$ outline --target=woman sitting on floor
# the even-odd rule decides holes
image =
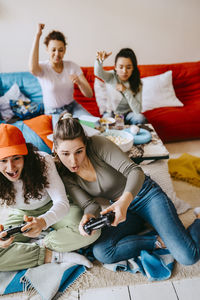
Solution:
[[[151,251],[157,248],[167,247],[176,260],[181,264],[190,265],[198,261],[200,256],[200,219],[197,218],[191,226],[186,230],[180,220],[173,204],[157,183],[143,173],[142,169],[131,160],[126,153],[122,152],[118,146],[103,136],[95,136],[88,138],[78,120],[74,119],[67,113],[63,113],[60,117],[55,129],[54,136],[54,144],[57,157],[57,168],[63,180],[67,191],[72,198],[83,210],[84,214],[79,226],[80,233],[84,236],[88,236],[82,226],[91,218],[97,216],[100,210],[100,205],[96,202],[95,197],[102,197],[109,200],[112,204],[100,213],[103,214],[113,211],[116,215],[111,227],[103,228],[100,238],[94,243],[93,252],[95,258],[104,263],[114,263],[119,261],[137,257],[142,249]],[[145,221],[148,222],[157,232],[153,235],[138,235],[144,228]]]
[[[6,271],[19,270],[34,267],[45,263],[56,262],[69,262],[91,266],[91,264],[85,257],[74,252],[70,252],[86,246],[92,243],[98,238],[100,233],[98,232],[93,236],[84,237],[79,233],[78,226],[82,216],[81,209],[75,205],[70,206],[63,183],[58,174],[52,157],[48,154],[43,152],[39,152],[32,144],[26,143],[21,131],[17,127],[7,124],[0,124],[0,198],[1,204],[6,204],[10,209],[10,213],[4,225],[0,225],[0,271]],[[14,227],[23,223],[24,220],[26,222],[19,233],[6,239],[7,232],[2,230],[7,228],[11,225]],[[49,232],[43,240],[31,239],[39,236],[42,230],[50,228],[56,229]]]

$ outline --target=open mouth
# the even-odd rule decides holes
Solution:
[[[77,171],[78,170],[78,166],[74,166],[76,167],[71,167],[72,171]]]
[[[14,171],[16,172],[6,172],[9,177],[13,178],[17,178],[18,176],[18,171]]]

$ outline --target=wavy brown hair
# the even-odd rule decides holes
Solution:
[[[53,31],[48,34],[45,39],[44,42],[44,43],[47,47],[49,43],[51,40],[57,40],[63,42],[64,46],[68,45],[67,44],[66,39],[63,33],[62,32],[53,30]]]
[[[38,153],[38,149],[30,143],[27,142],[28,154],[24,156],[24,165],[20,179],[21,179],[23,183],[24,195],[24,203],[29,204],[29,200],[35,198],[41,200],[44,189],[50,185],[47,179],[47,167],[45,162],[45,158]],[[0,174],[0,204],[12,205],[16,203],[15,198],[16,191],[14,187],[13,182],[9,181],[1,172]]]

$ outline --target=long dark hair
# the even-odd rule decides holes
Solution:
[[[53,137],[54,147],[54,153],[56,166],[58,171],[61,176],[64,175],[69,175],[73,177],[75,174],[71,172],[63,165],[58,156],[56,152],[56,150],[60,141],[71,140],[73,140],[77,138],[81,138],[83,142],[86,147],[86,153],[88,149],[87,145],[90,139],[89,138],[85,133],[85,132],[78,119],[72,117],[72,115],[65,111],[60,116],[55,128]]]
[[[133,65],[133,71],[129,79],[130,87],[132,91],[136,94],[139,90],[142,83],[141,82],[140,78],[140,74],[137,63],[137,59],[135,54],[133,50],[129,48],[122,48],[117,54],[115,58],[115,65],[116,65],[118,58],[121,57],[130,58],[131,61]]]
[[[41,199],[44,190],[49,184],[47,178],[47,167],[45,162],[45,158],[38,153],[37,148],[30,143],[27,142],[28,154],[24,156],[24,165],[20,179],[21,179],[23,183],[24,195],[24,203],[29,204],[29,200],[34,198]],[[0,203],[3,204],[11,205],[15,204],[15,197],[16,191],[14,187],[13,182],[9,181],[1,172],[0,175]]]

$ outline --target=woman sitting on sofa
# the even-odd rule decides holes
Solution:
[[[96,235],[89,237],[84,237],[80,235],[78,228],[82,215],[81,209],[75,205],[70,206],[63,183],[58,174],[52,157],[46,153],[42,152],[38,152],[32,144],[26,143],[21,131],[15,126],[7,124],[0,124],[0,204],[6,204],[10,209],[10,214],[4,224],[0,226],[0,271],[6,271],[19,270],[34,267],[45,263],[56,262],[69,262],[91,266],[91,264],[85,257],[74,252],[70,252],[86,246],[94,242],[100,236],[98,231]],[[14,227],[22,225],[24,220],[26,222],[21,229],[22,233],[18,233],[14,236],[7,237],[7,232],[2,230],[7,228],[11,225]],[[42,230],[45,230],[50,227],[54,229],[46,235],[44,239],[31,239],[39,236]]]
[[[132,49],[128,48],[123,48],[118,53],[115,58],[115,69],[111,71],[105,71],[103,68],[103,61],[112,54],[104,52],[106,51],[97,52],[97,58],[95,62],[94,69],[95,75],[105,81],[106,85],[106,89],[108,96],[104,99],[101,100],[101,96],[99,96],[99,102],[97,95],[97,100],[100,110],[104,117],[112,117],[115,113],[124,116],[125,124],[133,124],[144,123],[146,120],[143,114],[141,113],[142,109],[142,86],[140,78],[140,73],[137,64],[137,59],[135,54]],[[98,96],[98,88],[96,83],[95,85],[95,92]]]
[[[157,183],[143,173],[142,169],[137,165],[116,145],[108,139],[102,136],[93,136],[88,138],[79,122],[67,113],[63,113],[60,117],[55,129],[54,136],[54,143],[57,160],[57,168],[63,180],[67,191],[72,198],[83,210],[84,214],[79,226],[80,233],[84,236],[88,236],[82,226],[92,217],[97,216],[100,210],[100,206],[96,200],[96,196],[111,200],[107,202],[112,204],[102,211],[101,215],[113,211],[116,215],[111,227],[103,228],[100,238],[94,243],[93,250],[94,256],[100,261],[104,263],[113,263],[139,256],[141,250],[147,250],[151,251],[157,248],[166,246],[178,262],[187,265],[193,264],[199,260],[200,256],[200,220],[198,217],[193,224],[186,230],[180,220],[173,204]],[[138,235],[144,228],[145,222],[148,222],[158,232],[153,235]]]
[[[65,37],[60,31],[51,31],[46,37],[44,41],[49,56],[49,60],[43,62],[39,62],[39,44],[44,24],[38,24],[37,32],[34,41],[30,56],[29,68],[31,73],[37,77],[42,87],[43,99],[45,110],[45,114],[52,114],[53,129],[59,117],[59,114],[64,110],[66,110],[73,114],[74,118],[83,115],[91,115],[84,108],[73,99],[74,85],[76,83],[84,97],[92,97],[93,93],[89,84],[78,65],[71,61],[65,61],[63,60],[66,50],[66,42]]]

